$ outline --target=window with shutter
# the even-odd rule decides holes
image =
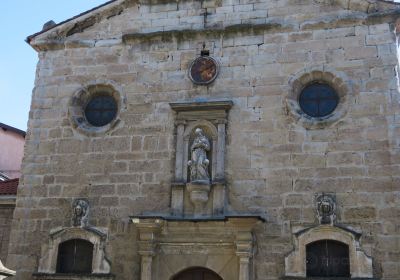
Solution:
[[[93,248],[93,244],[85,240],[79,239],[74,239],[63,242],[59,245],[57,263],[57,273],[67,273],[82,274],[91,273],[92,271]]]
[[[321,241],[312,242],[306,246],[306,271],[307,277],[350,277],[349,249],[348,245],[337,241],[329,240],[319,240]]]

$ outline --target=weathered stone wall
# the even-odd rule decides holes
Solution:
[[[14,206],[1,206],[0,209],[0,260],[4,263],[6,262],[8,251],[10,236],[12,219],[13,217]]]
[[[284,275],[284,257],[293,250],[291,226],[317,224],[313,202],[314,193],[336,192],[340,223],[362,230],[361,247],[373,260],[375,277],[396,280],[400,272],[400,240],[399,135],[399,105],[396,74],[397,58],[392,16],[371,15],[366,12],[385,4],[379,1],[247,1],[187,2],[156,4],[128,4],[121,14],[100,20],[93,26],[49,44],[32,41],[41,50],[32,101],[23,170],[14,217],[7,267],[19,270],[16,279],[29,279],[37,269],[43,243],[47,242],[50,229],[71,224],[71,206],[73,198],[86,197],[91,205],[90,225],[109,228],[109,242],[105,250],[117,279],[138,279],[140,268],[136,240],[136,230],[129,220],[129,216],[149,212],[167,213],[170,201],[170,183],[173,178],[175,144],[174,114],[167,103],[198,98],[233,99],[234,105],[229,114],[226,159],[228,211],[232,213],[261,213],[267,216],[267,224],[257,229],[254,280],[277,279]],[[291,91],[291,80],[311,72],[317,77],[323,73],[330,73],[346,82],[348,95],[345,112],[336,123],[309,129],[294,119],[285,102]],[[81,88],[96,81],[116,85],[126,102],[119,115],[121,121],[109,132],[94,136],[85,135],[72,127],[68,110],[73,94]],[[211,86],[195,86],[187,76],[188,65],[199,54],[203,42],[221,66],[219,77]],[[212,26],[218,27],[206,32],[200,30]]]

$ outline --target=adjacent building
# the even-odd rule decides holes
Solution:
[[[26,132],[21,130],[3,123],[0,123],[0,181],[4,181],[8,179],[13,179],[21,177],[21,164],[23,156]]]

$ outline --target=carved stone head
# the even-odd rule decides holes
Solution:
[[[334,224],[336,220],[336,199],[334,195],[333,194],[329,194],[321,193],[323,194],[318,194],[316,197],[316,203],[317,217],[319,221],[320,224]]]
[[[73,226],[81,227],[85,227],[88,226],[89,212],[89,204],[87,200],[83,199],[76,199],[73,203],[72,211],[73,221]]]

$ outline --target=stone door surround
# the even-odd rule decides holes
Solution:
[[[251,280],[251,262],[255,240],[254,241],[253,229],[262,219],[255,217],[232,217],[216,220],[168,220],[162,217],[130,217],[138,230],[139,253],[141,257],[141,280],[148,280],[171,279],[180,272],[190,267],[203,267],[211,270],[218,274],[222,279],[231,280]]]

